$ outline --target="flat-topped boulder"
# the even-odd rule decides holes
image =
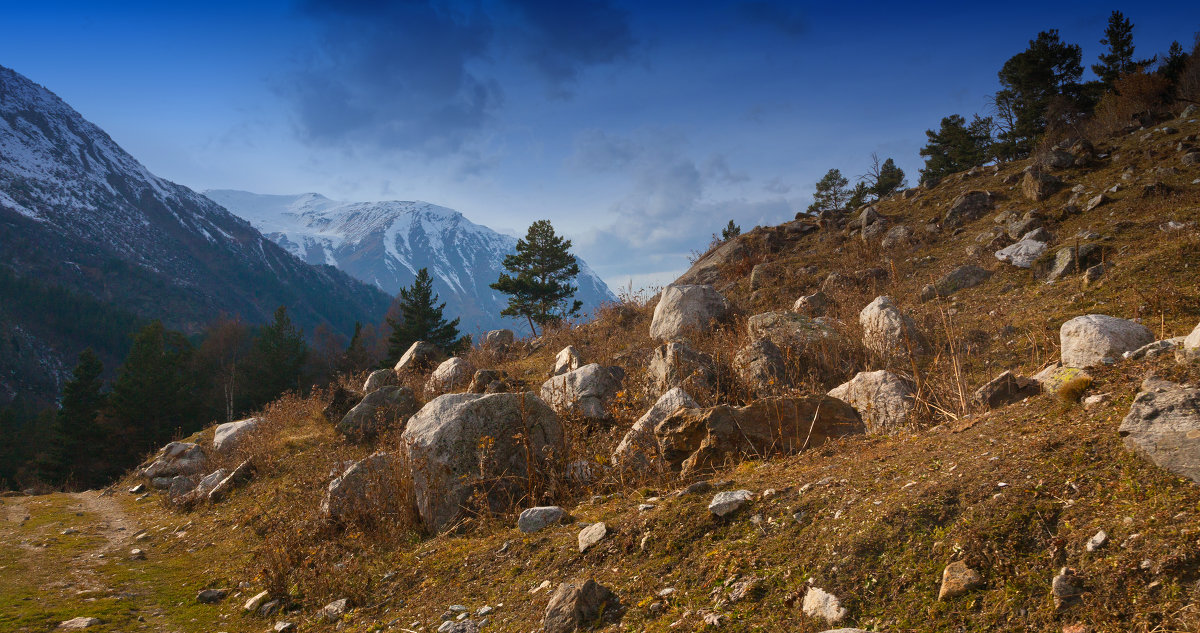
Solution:
[[[432,398],[448,392],[466,389],[469,385],[477,368],[465,359],[460,357],[454,357],[443,361],[431,375],[427,381],[424,389],[426,398]]]
[[[336,426],[337,430],[347,437],[357,441],[373,439],[385,431],[402,428],[404,421],[418,409],[417,399],[408,387],[391,385],[383,387],[369,394],[349,411]]]
[[[859,413],[869,433],[883,433],[895,431],[905,426],[915,406],[913,398],[914,392],[911,381],[897,374],[884,370],[869,372],[860,372],[850,380],[829,391],[827,395],[848,403]]]
[[[422,373],[433,369],[447,358],[445,353],[434,344],[423,341],[416,341],[404,353],[394,367],[395,374],[400,375],[407,373]]]
[[[215,452],[221,454],[229,453],[236,449],[240,441],[246,437],[264,422],[266,418],[256,417],[220,424],[215,428],[212,446]]]
[[[1073,318],[1062,325],[1060,329],[1060,351],[1063,366],[1069,367],[1086,368],[1113,363],[1121,359],[1124,352],[1133,351],[1154,341],[1155,337],[1149,329],[1137,322],[1110,316],[1097,314],[1090,314]]]

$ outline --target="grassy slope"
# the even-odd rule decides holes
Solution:
[[[1093,212],[1051,221],[1057,248],[1082,229],[1104,234],[1114,268],[1098,286],[1084,288],[1078,275],[1050,286],[991,258],[966,254],[993,215],[900,251],[883,255],[857,238],[828,233],[775,241],[770,227],[743,236],[753,262],[765,262],[763,291],[750,288],[748,265],[732,267],[718,284],[744,314],[788,308],[797,296],[812,292],[828,272],[886,267],[889,280],[837,291],[839,329],[853,341],[859,309],[878,294],[889,294],[918,320],[940,352],[917,363],[927,398],[950,412],[895,436],[853,438],[797,456],[746,462],[715,477],[759,493],[774,490],[728,520],[715,520],[705,509],[710,495],[670,497],[680,482],[664,479],[629,482],[609,476],[589,486],[554,491],[577,521],[606,521],[611,535],[584,555],[575,548],[576,523],[525,536],[514,529],[511,516],[477,518],[452,534],[421,538],[402,519],[384,529],[335,531],[315,518],[316,504],[333,464],[365,455],[372,447],[346,445],[319,418],[320,398],[281,401],[266,411],[272,424],[258,445],[243,449],[260,457],[260,477],[226,503],[182,514],[120,492],[112,498],[137,527],[151,529],[147,561],[127,561],[128,544],[92,534],[97,517],[73,513],[79,498],[61,495],[3,500],[10,515],[25,511],[31,519],[0,524],[0,567],[0,605],[0,629],[37,631],[75,615],[98,615],[109,630],[262,631],[269,623],[240,613],[240,601],[265,587],[291,596],[292,618],[307,629],[331,628],[313,617],[323,603],[349,595],[359,606],[340,630],[363,631],[418,622],[431,631],[450,604],[501,606],[491,618],[492,630],[529,631],[538,627],[550,590],[530,592],[541,584],[591,575],[620,594],[626,611],[611,630],[699,630],[704,613],[724,615],[726,629],[818,631],[828,628],[801,615],[798,599],[809,582],[841,596],[851,624],[888,631],[1053,630],[1081,621],[1100,631],[1200,631],[1200,489],[1125,452],[1116,431],[1146,370],[1182,380],[1200,381],[1200,371],[1167,360],[1131,362],[1097,371],[1089,393],[1108,393],[1112,400],[1091,410],[1045,395],[991,413],[972,412],[959,396],[1007,368],[1027,375],[1057,357],[1057,331],[1063,320],[1091,312],[1142,318],[1164,336],[1187,334],[1200,317],[1200,287],[1191,266],[1200,260],[1197,228],[1163,233],[1162,222],[1200,222],[1200,169],[1158,174],[1157,167],[1179,166],[1174,143],[1200,126],[1176,122],[1180,135],[1127,136],[1097,150],[1121,155],[1092,168],[1062,172],[1069,187],[1043,203],[1030,203],[1002,179],[1025,165],[1007,164],[997,176],[955,177],[909,200],[893,198],[880,204],[883,215],[919,230],[962,191],[987,188],[1004,196],[996,211],[1038,209],[1057,219],[1073,185],[1082,184],[1093,194],[1120,182],[1125,188]],[[653,397],[643,380],[652,343],[647,334],[652,303],[612,307],[594,324],[549,334],[541,347],[522,346],[504,358],[473,350],[476,364],[502,368],[527,386],[539,385],[559,348],[573,343],[587,360],[624,366],[630,373],[611,429],[570,424],[573,457],[601,460]],[[916,302],[920,287],[962,263],[978,263],[996,272],[985,284],[940,301]],[[982,573],[986,586],[955,600],[936,601],[942,567],[960,558]],[[1057,611],[1049,594],[1050,578],[1064,564],[1077,568],[1088,590],[1081,604]],[[725,360],[747,339],[737,321],[695,344]],[[248,588],[218,606],[195,605],[194,592],[209,586],[238,587]],[[722,601],[734,579],[760,578],[759,591],[734,605]],[[1083,545],[1100,528],[1111,536],[1107,548],[1088,554]],[[1161,180],[1175,191],[1167,196],[1141,197],[1142,185]],[[828,388],[836,377],[804,375],[803,388]],[[1136,178],[1122,181],[1121,169],[1135,164]],[[637,505],[656,495],[655,508],[639,512]],[[79,535],[59,535],[65,526],[81,526]],[[655,597],[666,586],[677,590],[665,601]]]

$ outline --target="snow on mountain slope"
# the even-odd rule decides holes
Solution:
[[[106,134],[51,92],[10,69],[0,66],[0,272],[14,280],[10,288],[34,282],[49,293],[53,288],[87,297],[144,319],[160,319],[170,327],[193,333],[223,313],[254,323],[266,322],[280,304],[288,307],[294,321],[309,331],[321,322],[349,334],[356,321],[373,322],[381,318],[388,305],[388,296],[332,267],[307,265],[259,233],[252,225],[196,192],[153,175]],[[21,294],[0,297],[0,332],[21,330],[73,364],[73,355],[93,343],[77,328],[57,328],[36,315],[47,306],[34,306]],[[17,372],[6,364],[8,357],[0,358],[0,383]]]
[[[393,295],[411,283],[420,268],[428,267],[441,300],[447,302],[447,314],[462,317],[462,331],[473,333],[499,327],[522,328],[523,323],[499,316],[508,298],[488,287],[501,275],[504,256],[514,252],[517,239],[472,222],[456,211],[424,202],[393,201],[340,203],[314,193],[298,195],[264,195],[232,190],[209,190],[204,194],[254,225],[269,238],[306,262],[330,264]],[[587,311],[615,298],[605,283],[580,259],[581,272],[575,283],[580,287],[577,295]]]

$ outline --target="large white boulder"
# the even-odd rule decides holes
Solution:
[[[465,389],[469,386],[476,369],[468,360],[458,357],[453,357],[441,363],[427,381],[424,389],[426,398],[431,398],[452,391]]]
[[[336,426],[337,430],[353,440],[369,440],[384,432],[400,426],[418,408],[416,398],[408,387],[392,385],[383,387],[370,393],[346,413]]]
[[[1073,318],[1062,325],[1060,329],[1060,350],[1063,367],[1086,368],[1114,362],[1121,359],[1124,352],[1133,351],[1156,340],[1152,332],[1144,326],[1133,321],[1104,315],[1092,314]]]
[[[995,253],[995,257],[999,260],[1020,268],[1031,268],[1033,264],[1048,248],[1048,243],[1029,237],[1025,237],[1019,241],[1003,248]]]
[[[1200,359],[1200,325],[1199,323],[1185,339],[1176,351],[1176,357],[1179,362],[1185,362],[1193,360]]]
[[[489,331],[485,333],[482,342],[485,347],[499,347],[512,344],[515,339],[515,333],[510,329],[499,329]]]
[[[322,516],[335,521],[345,521],[367,519],[379,515],[385,515],[398,509],[403,502],[404,473],[398,460],[390,453],[378,452],[352,464],[329,484],[319,509]]]
[[[877,433],[894,431],[904,426],[914,407],[913,390],[911,383],[903,377],[885,370],[868,372],[860,372],[850,380],[829,391],[828,395],[848,403],[858,411],[869,433]]]
[[[859,319],[863,329],[863,344],[867,349],[884,356],[906,353],[910,350],[915,353],[924,353],[926,345],[925,340],[910,317],[897,308],[888,296],[879,296],[861,311]]]
[[[411,372],[422,372],[430,370],[446,359],[445,353],[434,344],[423,341],[416,341],[405,352],[394,367],[394,371],[399,375]]]
[[[529,472],[530,467],[540,474],[565,454],[563,430],[557,416],[550,407],[533,393],[480,394],[461,393],[444,395],[428,403],[408,421],[401,442],[412,480],[416,504],[421,520],[428,529],[436,532],[455,519],[478,491],[491,510],[501,512],[525,500],[527,481],[537,474]]]
[[[1150,377],[1145,380],[1119,430],[1127,448],[1168,471],[1200,483],[1200,390],[1175,383]]]
[[[667,341],[681,337],[689,330],[704,330],[714,322],[724,319],[730,313],[730,305],[724,297],[709,285],[669,285],[663,291],[653,314],[650,332],[651,337],[658,340]]]
[[[215,452],[220,453],[225,453],[233,451],[241,440],[266,420],[260,417],[253,417],[245,419],[221,424],[216,427],[212,445]]]
[[[682,389],[677,387],[669,390],[660,397],[651,408],[637,420],[623,438],[612,455],[612,465],[640,469],[652,468],[658,470],[665,468],[654,432],[656,425],[681,408],[699,408],[699,404]]]
[[[370,373],[364,384],[362,393],[368,394],[385,386],[398,385],[398,378],[395,371],[391,369],[380,369]]]
[[[143,470],[142,475],[149,479],[196,475],[205,471],[208,464],[206,456],[200,446],[194,443],[186,442],[170,442],[162,448],[152,463]]]
[[[543,384],[540,391],[541,397],[560,414],[579,413],[585,418],[600,419],[608,417],[606,406],[621,388],[621,382],[624,376],[623,371],[616,367],[606,367],[593,363],[561,375],[552,377]]]

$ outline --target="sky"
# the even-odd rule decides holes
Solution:
[[[834,166],[852,179],[865,173],[873,155],[893,158],[915,184],[928,130],[949,114],[988,114],[988,96],[997,91],[996,71],[1042,30],[1058,28],[1064,41],[1082,45],[1085,67],[1096,61],[1109,12],[1119,9],[1135,23],[1134,43],[1141,58],[1165,51],[1174,39],[1189,49],[1200,26],[1200,3],[1003,2],[854,2],[542,0],[419,1],[345,0],[67,2],[0,0],[0,62],[50,89],[104,130],[154,173],[194,189],[237,189],[270,194],[320,193],[340,201],[421,200],[457,209],[473,221],[519,236],[533,220],[549,219],[612,288],[662,286],[678,276],[731,218],[744,229],[787,221],[810,204],[815,181]]]

